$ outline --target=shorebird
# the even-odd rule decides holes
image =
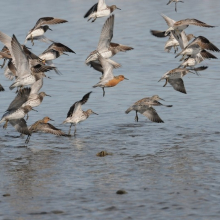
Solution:
[[[152,30],[150,31],[153,36],[157,37],[162,38],[169,36],[169,38],[167,42],[166,43],[164,48],[166,52],[171,52],[169,51],[173,48],[172,47],[174,48],[174,52],[175,54],[178,50],[178,46],[180,46],[178,41],[177,41],[171,31],[167,36],[165,35],[165,31]],[[188,41],[189,41],[194,38],[196,37],[192,34],[188,34],[187,36],[186,34],[187,40]]]
[[[173,2],[175,2],[175,10],[177,13],[177,3],[179,2],[184,3],[184,1],[178,0],[168,0],[170,1],[166,4],[168,5]]]
[[[180,20],[175,22],[166,30],[165,35],[169,35],[167,34],[171,31],[177,32],[175,33],[179,34],[190,25],[194,25],[202,27],[213,28],[216,26],[212,26],[205,23],[196,19],[182,19],[184,20]]]
[[[113,75],[113,68],[112,64],[111,64],[104,58],[100,55],[99,54],[98,60],[99,58],[99,62],[100,62],[104,72],[102,77],[101,78],[100,82],[93,86],[93,88],[97,87],[101,87],[103,90],[103,98],[105,94],[105,92],[104,88],[107,87],[113,87],[117,85],[117,84],[125,79],[127,80],[129,80],[122,75],[116,76]]]
[[[112,39],[113,35],[114,19],[114,15],[111,15],[106,21],[104,25],[103,26],[99,41],[98,46],[96,50],[91,52],[89,56],[86,59],[86,64],[89,65],[91,61],[97,61],[98,59],[98,54],[101,54],[104,58],[108,59],[108,62],[112,64],[114,68],[116,68],[120,67],[120,64],[110,59],[109,58],[113,56],[117,52],[124,50],[127,50],[134,49],[124,45],[119,46],[121,45],[119,43],[118,47],[116,44],[112,43],[112,46],[110,43]]]
[[[44,92],[40,92],[38,95],[39,90],[42,88],[43,84],[43,79],[40,79],[34,83],[31,87],[32,88],[24,88],[19,91],[17,95],[14,99],[10,104],[7,110],[7,111],[11,111],[11,110],[26,106],[26,105],[30,105],[32,108],[35,107],[39,106],[42,102],[44,97],[47,96],[48,96],[52,97]]]
[[[0,124],[5,121],[6,122],[4,126],[2,127],[6,129],[7,127],[8,121],[16,119],[19,119],[24,118],[24,117],[29,111],[34,110],[31,106],[23,106],[25,107],[21,107],[15,110],[7,111],[6,112],[2,117],[1,122],[0,120]]]
[[[208,68],[209,67],[203,66],[201,67],[188,69],[184,68],[176,68],[165,73],[158,82],[159,82],[164,79],[166,80],[166,81],[163,87],[165,87],[167,85],[168,81],[174,89],[175,90],[186,94],[186,92],[183,80],[182,79],[186,74],[190,72],[190,73],[197,74],[197,71],[202,71]]]
[[[95,18],[91,21],[94,22],[97,18],[107,16],[111,14],[115,9],[117,9],[122,10],[115,5],[109,6],[106,5],[105,0],[99,0],[98,3],[94,4],[88,11],[84,16],[84,18],[89,18],[88,21],[92,19],[93,18]]]
[[[54,135],[61,136],[71,136],[67,134],[66,134],[59,129],[53,126],[52,124],[48,123],[48,121],[55,121],[53,120],[52,119],[48,117],[45,117],[41,120],[39,120],[29,127],[29,131],[30,133],[27,138],[25,142],[27,144],[29,142],[31,134],[37,132],[49,133]]]
[[[160,123],[164,123],[164,122],[159,116],[156,111],[152,106],[159,106],[172,107],[172,105],[164,105],[161,103],[157,101],[160,100],[165,101],[158,96],[159,95],[155,95],[151,97],[147,97],[140,100],[136,102],[125,111],[126,114],[133,110],[137,112],[136,113],[135,121],[138,122],[138,112],[142,114],[147,117],[147,118],[153,122]]]
[[[44,34],[48,29],[51,30],[48,25],[51,25],[63,23],[67,22],[66,20],[58,18],[50,17],[42,17],[37,21],[35,25],[28,33],[25,40],[25,44],[28,40],[31,40],[33,46],[34,44],[34,40],[41,40],[45,42],[48,42],[52,40],[47,39],[44,35]]]
[[[91,114],[95,114],[98,115],[98,114],[94,112],[90,109],[86,110],[88,111],[83,111],[81,107],[83,105],[87,102],[91,93],[92,92],[90,92],[83,96],[83,98],[79,101],[75,102],[70,108],[67,114],[67,118],[66,119],[63,123],[63,124],[67,123],[71,123],[68,134],[70,135],[71,127],[73,125],[75,125],[75,127],[74,136],[76,133],[76,126],[79,122],[86,120]]]
[[[10,51],[12,58],[14,64],[16,69],[16,81],[10,87],[10,89],[14,89],[12,88],[19,86],[23,86],[32,84],[39,79],[47,76],[42,72],[37,73],[32,75],[31,68],[29,61],[20,44],[17,40],[17,39],[14,34],[12,38],[5,34],[1,32],[0,33],[0,41],[4,43]]]
[[[108,50],[110,53],[110,57],[111,57],[115,55],[119,52],[126,52],[130,50],[131,50],[135,49],[133,48],[132,47],[120,44],[111,42],[108,48]],[[103,70],[101,65],[98,60],[94,60],[96,61],[91,61],[86,64],[91,66],[89,67],[91,67],[98,71],[103,73]],[[97,54],[97,50],[96,50],[92,52],[91,52],[89,56],[93,56],[92,57]],[[112,63],[114,64],[114,68],[118,68],[122,66],[119,63],[117,66],[117,63]],[[113,61],[109,59],[110,63]]]
[[[73,50],[66,46],[60,43],[55,43],[57,42],[53,43],[41,54],[39,56],[40,59],[46,61],[46,62],[49,61],[53,60],[61,56],[62,54],[67,55],[69,55],[64,52],[68,52],[75,53]]]
[[[2,85],[0,83],[0,92],[3,91],[5,91]]]
[[[179,55],[183,55],[183,58],[180,60],[182,60],[187,56],[195,55],[202,51],[203,49],[212,50],[210,51],[220,52],[220,50],[206,38],[202,36],[198,36],[190,43],[179,53],[175,56],[175,58],[179,56]],[[210,58],[212,58],[211,56]]]
[[[31,85],[40,79],[44,77],[48,77],[42,72],[34,74],[31,74],[25,77],[21,78],[17,78],[15,82],[9,87],[11,89],[9,90],[13,90],[16,87],[22,87],[27,85]]]

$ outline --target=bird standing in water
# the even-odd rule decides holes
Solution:
[[[81,106],[87,102],[91,93],[92,92],[90,92],[83,96],[82,100],[75,102],[70,108],[67,114],[67,118],[66,119],[63,123],[63,124],[67,123],[71,123],[68,134],[70,135],[71,127],[74,123],[75,127],[74,136],[76,133],[76,124],[77,124],[82,121],[86,120],[91,114],[95,114],[98,115],[98,114],[94,112],[90,109],[86,110],[88,111],[83,111],[81,107]]]

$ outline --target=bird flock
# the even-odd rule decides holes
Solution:
[[[49,39],[44,35],[48,30],[52,30],[49,26],[68,22],[63,19],[52,17],[43,17],[38,20],[33,28],[28,33],[25,39],[25,44],[20,44],[15,35],[11,37],[0,31],[0,40],[4,45],[0,53],[0,58],[4,60],[1,66],[2,68],[6,65],[4,73],[5,77],[14,81],[9,88],[11,90],[17,88],[15,97],[1,118],[0,123],[6,122],[2,128],[6,129],[9,123],[22,135],[27,135],[26,143],[27,145],[32,134],[36,132],[50,133],[56,135],[70,137],[72,124],[75,126],[74,135],[76,134],[76,125],[85,120],[92,114],[99,115],[90,109],[83,111],[82,107],[88,100],[92,92],[89,92],[71,106],[63,123],[63,124],[70,123],[68,134],[57,128],[47,121],[54,121],[47,116],[31,125],[27,127],[28,114],[31,110],[36,111],[34,108],[41,104],[45,96],[51,96],[43,92],[39,92],[43,85],[43,81],[46,76],[45,72],[53,71],[57,74],[61,74],[57,67],[54,65],[53,60],[68,53],[75,53],[73,50],[59,42]],[[164,88],[169,83],[175,90],[187,94],[182,77],[189,73],[195,74],[208,68],[207,66],[195,67],[205,59],[216,59],[218,58],[206,50],[220,52],[216,46],[203,36],[195,37],[193,33],[186,35],[185,30],[189,25],[211,28],[215,27],[195,19],[187,19],[176,21],[162,14],[162,16],[169,27],[166,31],[151,30],[151,34],[160,38],[169,38],[165,45],[165,51],[170,52],[174,47],[175,58],[182,56],[180,60],[181,64],[177,67],[167,72],[158,81],[165,80]],[[105,95],[105,88],[113,87],[122,81],[128,79],[122,75],[114,76],[112,71],[122,66],[111,58],[119,52],[125,52],[134,49],[129,46],[112,42],[115,16],[112,12],[117,9],[122,10],[115,5],[107,6],[104,0],[99,0],[96,4],[92,6],[84,16],[89,21],[95,22],[97,18],[109,16],[103,25],[97,48],[89,54],[85,61],[86,64],[102,74],[98,82],[92,88],[100,87],[103,91],[103,98]],[[142,114],[153,122],[160,123],[164,122],[152,106],[159,106],[172,107],[172,105],[165,105],[159,102],[159,100],[164,100],[157,95],[153,95],[155,96],[142,98],[129,107],[125,112],[127,114],[133,110],[136,112],[135,121],[138,122],[138,113]],[[31,41],[33,47],[35,39],[43,42],[52,44],[47,49],[38,56],[31,52],[29,48],[25,46],[27,41]],[[175,1],[175,9],[177,12],[177,3],[183,1],[175,0],[170,0],[167,5]],[[4,91],[3,87],[0,83],[0,91]],[[179,46],[182,50],[177,54]]]

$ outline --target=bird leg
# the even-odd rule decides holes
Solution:
[[[29,117],[28,114],[28,112],[26,116],[26,121],[27,121]]]
[[[30,136],[32,135],[28,135],[27,140],[26,138],[25,144],[28,144],[30,139]]]
[[[2,65],[0,65],[2,69],[4,67],[6,60],[5,58]]]
[[[91,20],[92,18],[91,16],[87,21],[87,22]]]
[[[105,96],[105,92],[104,87],[102,87],[103,91],[103,98]]]
[[[32,46],[34,46],[33,36],[31,34],[31,38]]]
[[[138,115],[136,110],[136,112],[135,121],[138,122]]]
[[[165,87],[167,84],[168,83],[168,79],[166,79],[166,81],[163,87]]]
[[[75,137],[76,134],[76,126],[75,124],[74,135]]]
[[[3,127],[5,130],[7,128],[8,120],[6,120],[6,122]]]
[[[70,124],[70,126],[68,134],[70,135],[72,124]]]
[[[177,1],[175,4],[175,10],[177,13]]]

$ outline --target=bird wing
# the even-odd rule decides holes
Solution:
[[[56,68],[57,67],[43,65],[39,63],[38,64],[31,67],[32,72],[34,73],[47,72],[51,70],[55,70]]]
[[[176,21],[163,14],[160,15],[164,18],[164,19],[169,27],[173,27],[173,26]]]
[[[98,3],[97,3],[93,5],[87,12],[84,16],[84,18],[86,18],[91,14],[95,12],[97,12]]]
[[[16,97],[14,99],[10,104],[7,110],[8,111],[9,111],[20,108],[24,102],[25,103],[27,101],[31,91],[31,88],[23,88],[25,89],[21,89],[18,93]]]
[[[22,118],[23,119],[18,119],[10,120],[9,122],[19,133],[27,135],[31,135],[31,134],[27,126],[26,121]]]
[[[151,30],[150,29],[151,34],[156,37],[163,38],[164,37],[168,37],[165,35],[165,31]]]
[[[183,20],[182,20],[175,22],[174,26],[181,26],[194,25],[203,27],[207,27],[212,28],[216,26],[212,26],[205,23],[196,19],[185,19]]]
[[[43,17],[39,19],[38,20],[35,25],[31,30],[32,31],[43,25],[51,25],[63,23],[68,22],[67,20],[57,18],[51,17]]]
[[[89,62],[90,67],[91,67],[100,72],[103,73],[103,69],[100,63],[94,62],[96,61],[93,61]]]
[[[0,50],[0,55],[1,55],[3,59],[11,59],[11,57],[12,59],[11,54],[5,52],[1,52]]]
[[[53,43],[48,47],[47,51],[48,49],[52,49],[60,52],[70,52],[75,53],[73,50],[61,43]]]
[[[200,36],[195,39],[198,45],[203,49],[212,50],[210,51],[220,52],[220,50],[206,38],[202,36]]]
[[[27,57],[22,49],[20,44],[17,40],[17,38],[13,35],[11,43],[12,52],[14,56],[15,59],[14,59],[16,70],[17,68],[17,76],[19,77],[23,77],[27,76],[31,74],[30,69],[29,61],[28,61]]]
[[[70,136],[66,134],[59,129],[53,126],[52,124],[48,123],[38,123],[38,124],[33,131],[34,132],[40,131],[46,133],[48,133],[60,136]]]
[[[156,111],[153,107],[146,107],[148,106],[144,107],[140,110],[139,111],[140,113],[147,117],[147,118],[153,122],[159,123],[163,123],[163,121],[159,116]]]
[[[200,53],[202,57],[202,58],[211,59],[219,59],[217,57],[205,50],[202,50]]]
[[[43,85],[43,78],[42,78],[38,80],[31,86],[31,88],[30,95],[35,94],[37,94],[42,87]]]
[[[14,65],[10,59],[4,71],[4,73],[5,77],[9,79],[9,80],[13,80],[16,75],[16,69]]]
[[[121,52],[125,52],[131,50],[135,49],[134,48],[124,45],[116,43],[111,42],[109,46],[109,50],[113,50],[115,54],[116,53]]]
[[[114,78],[113,71],[113,65],[111,64],[104,58],[100,55],[99,54],[98,58],[101,65],[103,69],[103,80],[109,80]]]
[[[11,44],[12,38],[11,37],[7,35],[2,32],[0,32],[0,40],[8,49],[9,50],[12,57],[13,61],[15,61],[15,59],[12,49]]]
[[[103,51],[107,50],[109,46],[113,36],[114,20],[114,15],[111,15],[106,21],[104,25],[103,26],[99,41],[97,49],[100,53]]]
[[[99,0],[98,2],[98,6],[97,7],[98,11],[100,11],[107,8],[107,6],[105,2],[105,0]]]
[[[88,92],[90,93],[85,94],[81,100],[74,103],[70,108],[67,114],[67,117],[71,117],[72,116],[74,112],[82,111],[81,106],[85,104],[88,100],[90,95],[92,92]]]
[[[178,91],[182,93],[185,93],[186,95],[186,92],[183,80],[180,78],[176,79],[168,79],[168,82],[171,84],[174,89],[174,90]]]

